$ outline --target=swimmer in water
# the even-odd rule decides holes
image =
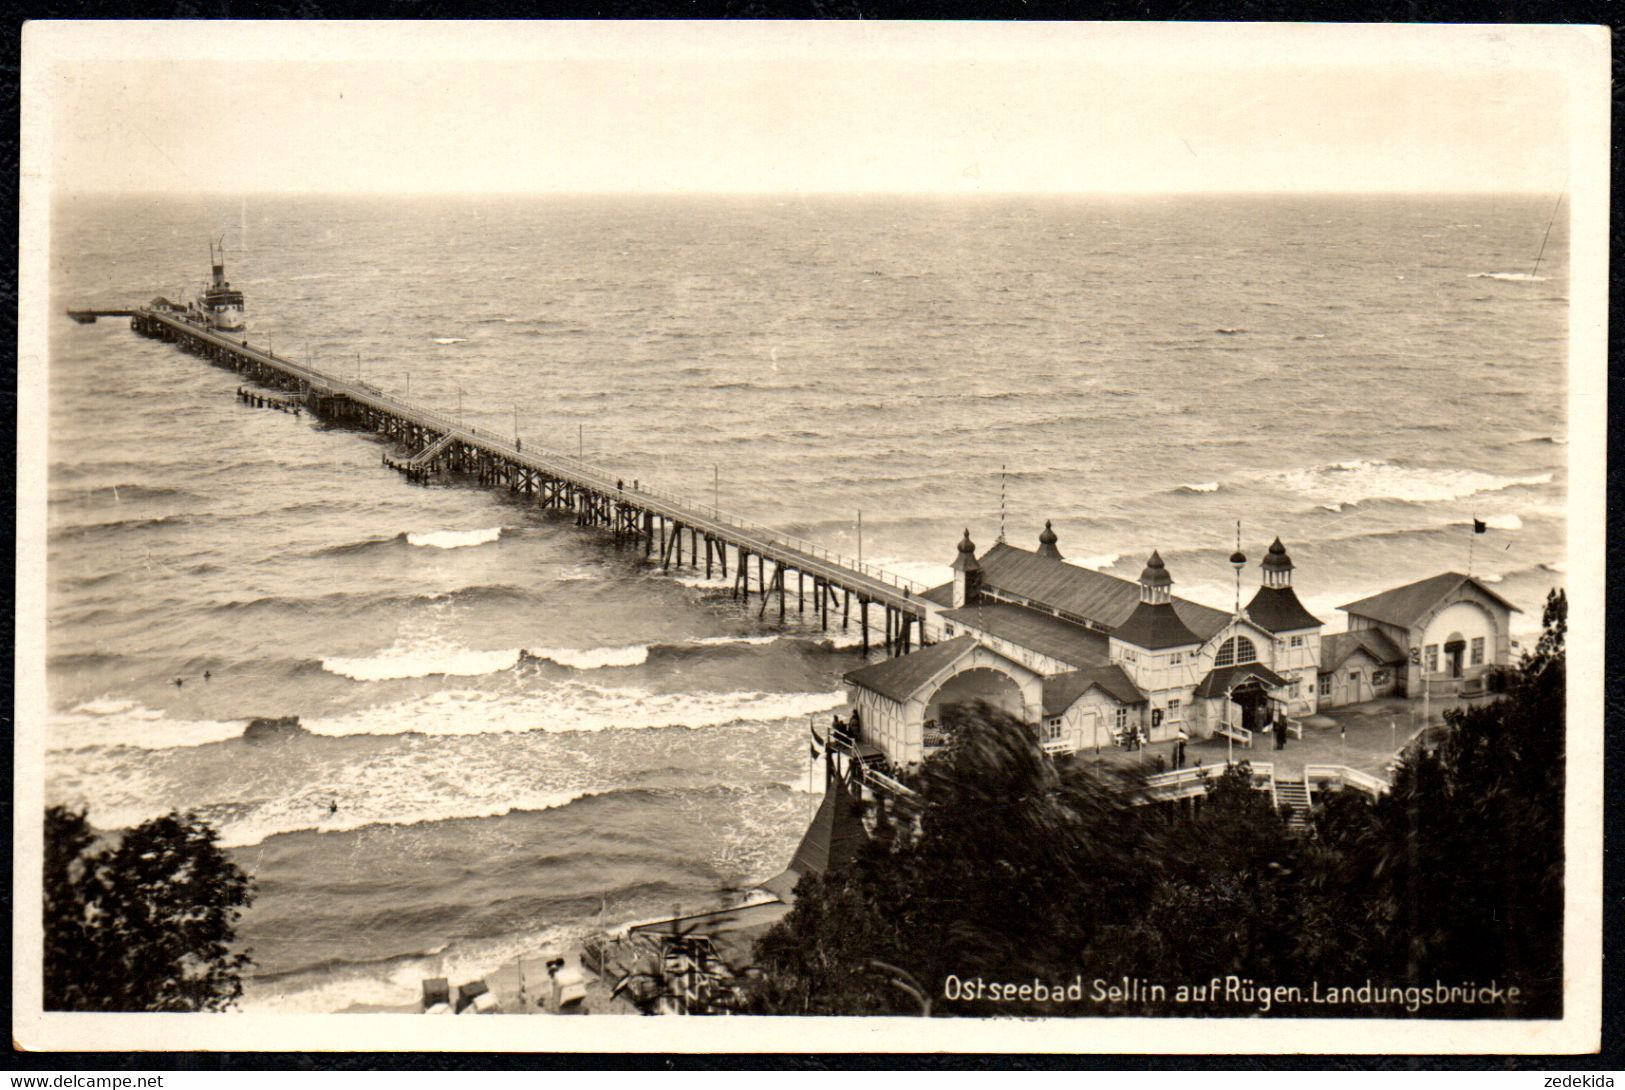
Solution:
[[[329,806],[329,812],[330,816],[336,814],[338,810],[336,800],[331,800]]]
[[[178,688],[182,687],[184,683],[182,678],[176,678],[174,682],[175,686]]]
[[[206,670],[203,676],[205,681],[209,681],[211,679],[212,675],[210,671]]]

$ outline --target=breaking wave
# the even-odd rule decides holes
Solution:
[[[433,338],[433,343],[443,345],[447,345],[459,343],[466,343],[466,338],[449,337],[445,338]]]
[[[483,529],[464,531],[437,531],[421,533],[408,532],[405,536],[407,543],[413,546],[446,549],[475,546],[497,541],[503,532],[501,526]]]
[[[1217,492],[1220,488],[1219,482],[1215,481],[1182,484],[1176,491],[1195,494],[1201,494]]]
[[[1312,498],[1324,509],[1338,511],[1350,505],[1377,499],[1391,499],[1409,502],[1445,502],[1519,486],[1549,484],[1552,480],[1551,472],[1512,478],[1476,470],[1432,468],[1406,465],[1383,460],[1361,460],[1323,464],[1270,477],[1291,490]]]
[[[1469,278],[1476,279],[1488,279],[1511,282],[1546,282],[1549,278],[1529,273],[1507,272],[1486,272],[1471,274]]]
[[[609,667],[627,667],[643,665],[649,659],[650,645],[630,645],[621,647],[573,649],[557,648],[527,649],[522,653],[521,658],[549,661],[576,670],[590,670]]]
[[[432,641],[426,644],[393,647],[372,656],[324,658],[321,663],[323,670],[357,681],[381,681],[440,676],[479,676],[511,669],[519,663],[521,653],[520,649],[496,650],[475,650]]]

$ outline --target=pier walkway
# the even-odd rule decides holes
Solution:
[[[423,406],[398,399],[365,382],[351,382],[279,356],[192,321],[182,313],[155,306],[128,310],[68,311],[76,321],[127,314],[136,333],[169,342],[271,388],[291,392],[304,408],[326,419],[385,435],[407,451],[400,457],[383,456],[383,463],[421,482],[438,473],[467,473],[486,486],[503,485],[548,507],[573,510],[578,525],[608,528],[618,541],[641,541],[647,557],[658,551],[662,567],[683,566],[703,567],[708,578],[728,578],[730,559],[734,566],[733,595],[748,602],[753,591],[760,597],[759,617],[774,604],[782,622],[791,596],[799,614],[811,604],[825,631],[833,620],[859,623],[865,653],[872,628],[890,653],[902,654],[924,643],[925,585],[661,489],[627,484],[608,470],[553,450],[523,445],[521,439],[500,437]],[[872,607],[884,615],[871,621]]]

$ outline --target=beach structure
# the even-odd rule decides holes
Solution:
[[[1035,551],[1001,541],[980,555],[967,530],[957,545],[952,581],[925,592],[931,647],[845,674],[862,741],[899,768],[916,764],[947,743],[939,728],[944,706],[981,700],[1038,728],[1046,751],[1064,753],[1189,738],[1227,738],[1244,747],[1279,721],[1300,738],[1304,720],[1324,706],[1358,703],[1389,695],[1420,696],[1423,674],[1468,693],[1486,668],[1508,661],[1510,604],[1467,576],[1446,573],[1352,603],[1348,633],[1324,634],[1322,622],[1305,608],[1293,587],[1294,562],[1278,537],[1266,548],[1254,594],[1243,607],[1239,573],[1248,561],[1239,550],[1229,558],[1239,577],[1234,608],[1229,612],[1175,596],[1173,574],[1154,550],[1136,582],[1065,563],[1053,525],[1046,522]],[[1408,665],[1406,648],[1415,648],[1416,662]]]
[[[1450,571],[1396,588],[1338,607],[1348,615],[1349,632],[1373,643],[1379,635],[1404,653],[1397,663],[1397,689],[1410,698],[1422,695],[1424,684],[1432,694],[1457,694],[1481,689],[1486,670],[1511,662],[1510,617],[1519,609],[1470,575]],[[1395,664],[1391,651],[1386,651],[1386,666]]]
[[[1001,541],[979,557],[967,530],[957,546],[953,582],[924,593],[932,609],[927,630],[937,642],[927,650],[850,672],[845,676],[867,740],[880,747],[891,761],[904,766],[918,762],[945,742],[937,728],[945,704],[983,700],[1039,727],[1046,750],[1057,753],[1198,735],[1231,734],[1245,740],[1277,715],[1290,718],[1315,712],[1321,622],[1303,607],[1292,586],[1293,563],[1279,539],[1266,552],[1259,586],[1247,607],[1228,612],[1174,596],[1172,575],[1158,552],[1152,552],[1137,582],[1065,563],[1053,525],[1047,522],[1032,552]]]

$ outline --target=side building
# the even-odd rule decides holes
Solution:
[[[1361,641],[1363,648],[1374,648],[1369,669],[1393,668],[1394,690],[1408,697],[1420,697],[1425,681],[1434,694],[1471,691],[1489,668],[1511,662],[1510,619],[1518,609],[1472,576],[1448,572],[1374,595],[1340,607],[1348,616],[1348,635]]]
[[[927,592],[933,647],[861,668],[845,675],[865,738],[897,765],[915,764],[944,742],[937,725],[942,706],[982,699],[1040,727],[1047,750],[1065,752],[1117,745],[1136,732],[1151,741],[1213,734],[1228,727],[1260,728],[1272,714],[1307,715],[1317,710],[1321,622],[1302,607],[1292,586],[1293,563],[1277,538],[1263,560],[1261,584],[1246,608],[1230,613],[1174,596],[1172,577],[1160,555],[1153,551],[1137,583],[1065,563],[1052,526],[1047,522],[1035,552],[1000,542],[979,557],[967,531],[958,545],[953,582]]]

